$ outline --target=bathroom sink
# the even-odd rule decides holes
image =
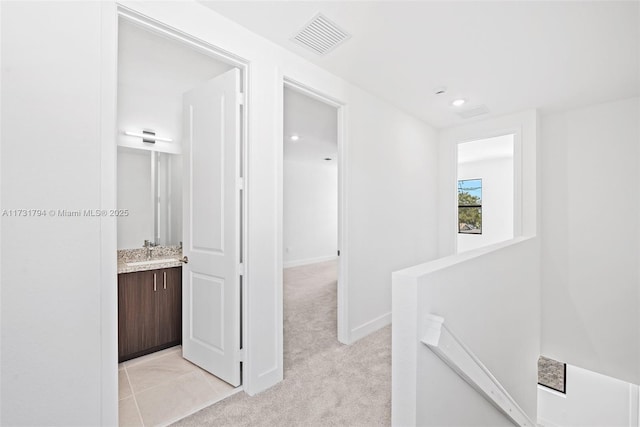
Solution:
[[[133,262],[126,262],[127,267],[128,266],[134,266],[149,265],[166,263],[170,262],[179,261],[175,258],[164,258],[160,259],[154,259],[141,261]]]

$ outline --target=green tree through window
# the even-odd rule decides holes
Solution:
[[[466,234],[482,234],[482,179],[473,179],[471,180],[458,180],[458,215],[459,233]]]

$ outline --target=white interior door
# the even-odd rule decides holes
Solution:
[[[183,211],[183,252],[189,261],[183,267],[183,357],[234,386],[240,385],[240,282],[239,278],[240,200],[239,186],[240,158],[240,75],[238,69],[233,69],[184,94],[183,98],[184,126],[183,154],[184,158]]]

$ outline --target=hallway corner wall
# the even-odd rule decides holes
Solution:
[[[542,354],[563,362],[636,384],[640,383],[640,195],[640,98],[630,98],[542,116],[542,159],[543,163],[542,202]]]

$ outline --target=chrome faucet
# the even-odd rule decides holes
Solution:
[[[150,260],[152,257],[152,251],[155,246],[157,246],[156,244],[151,242],[148,240],[144,240],[144,244],[143,247],[147,249],[146,256],[147,260]]]

